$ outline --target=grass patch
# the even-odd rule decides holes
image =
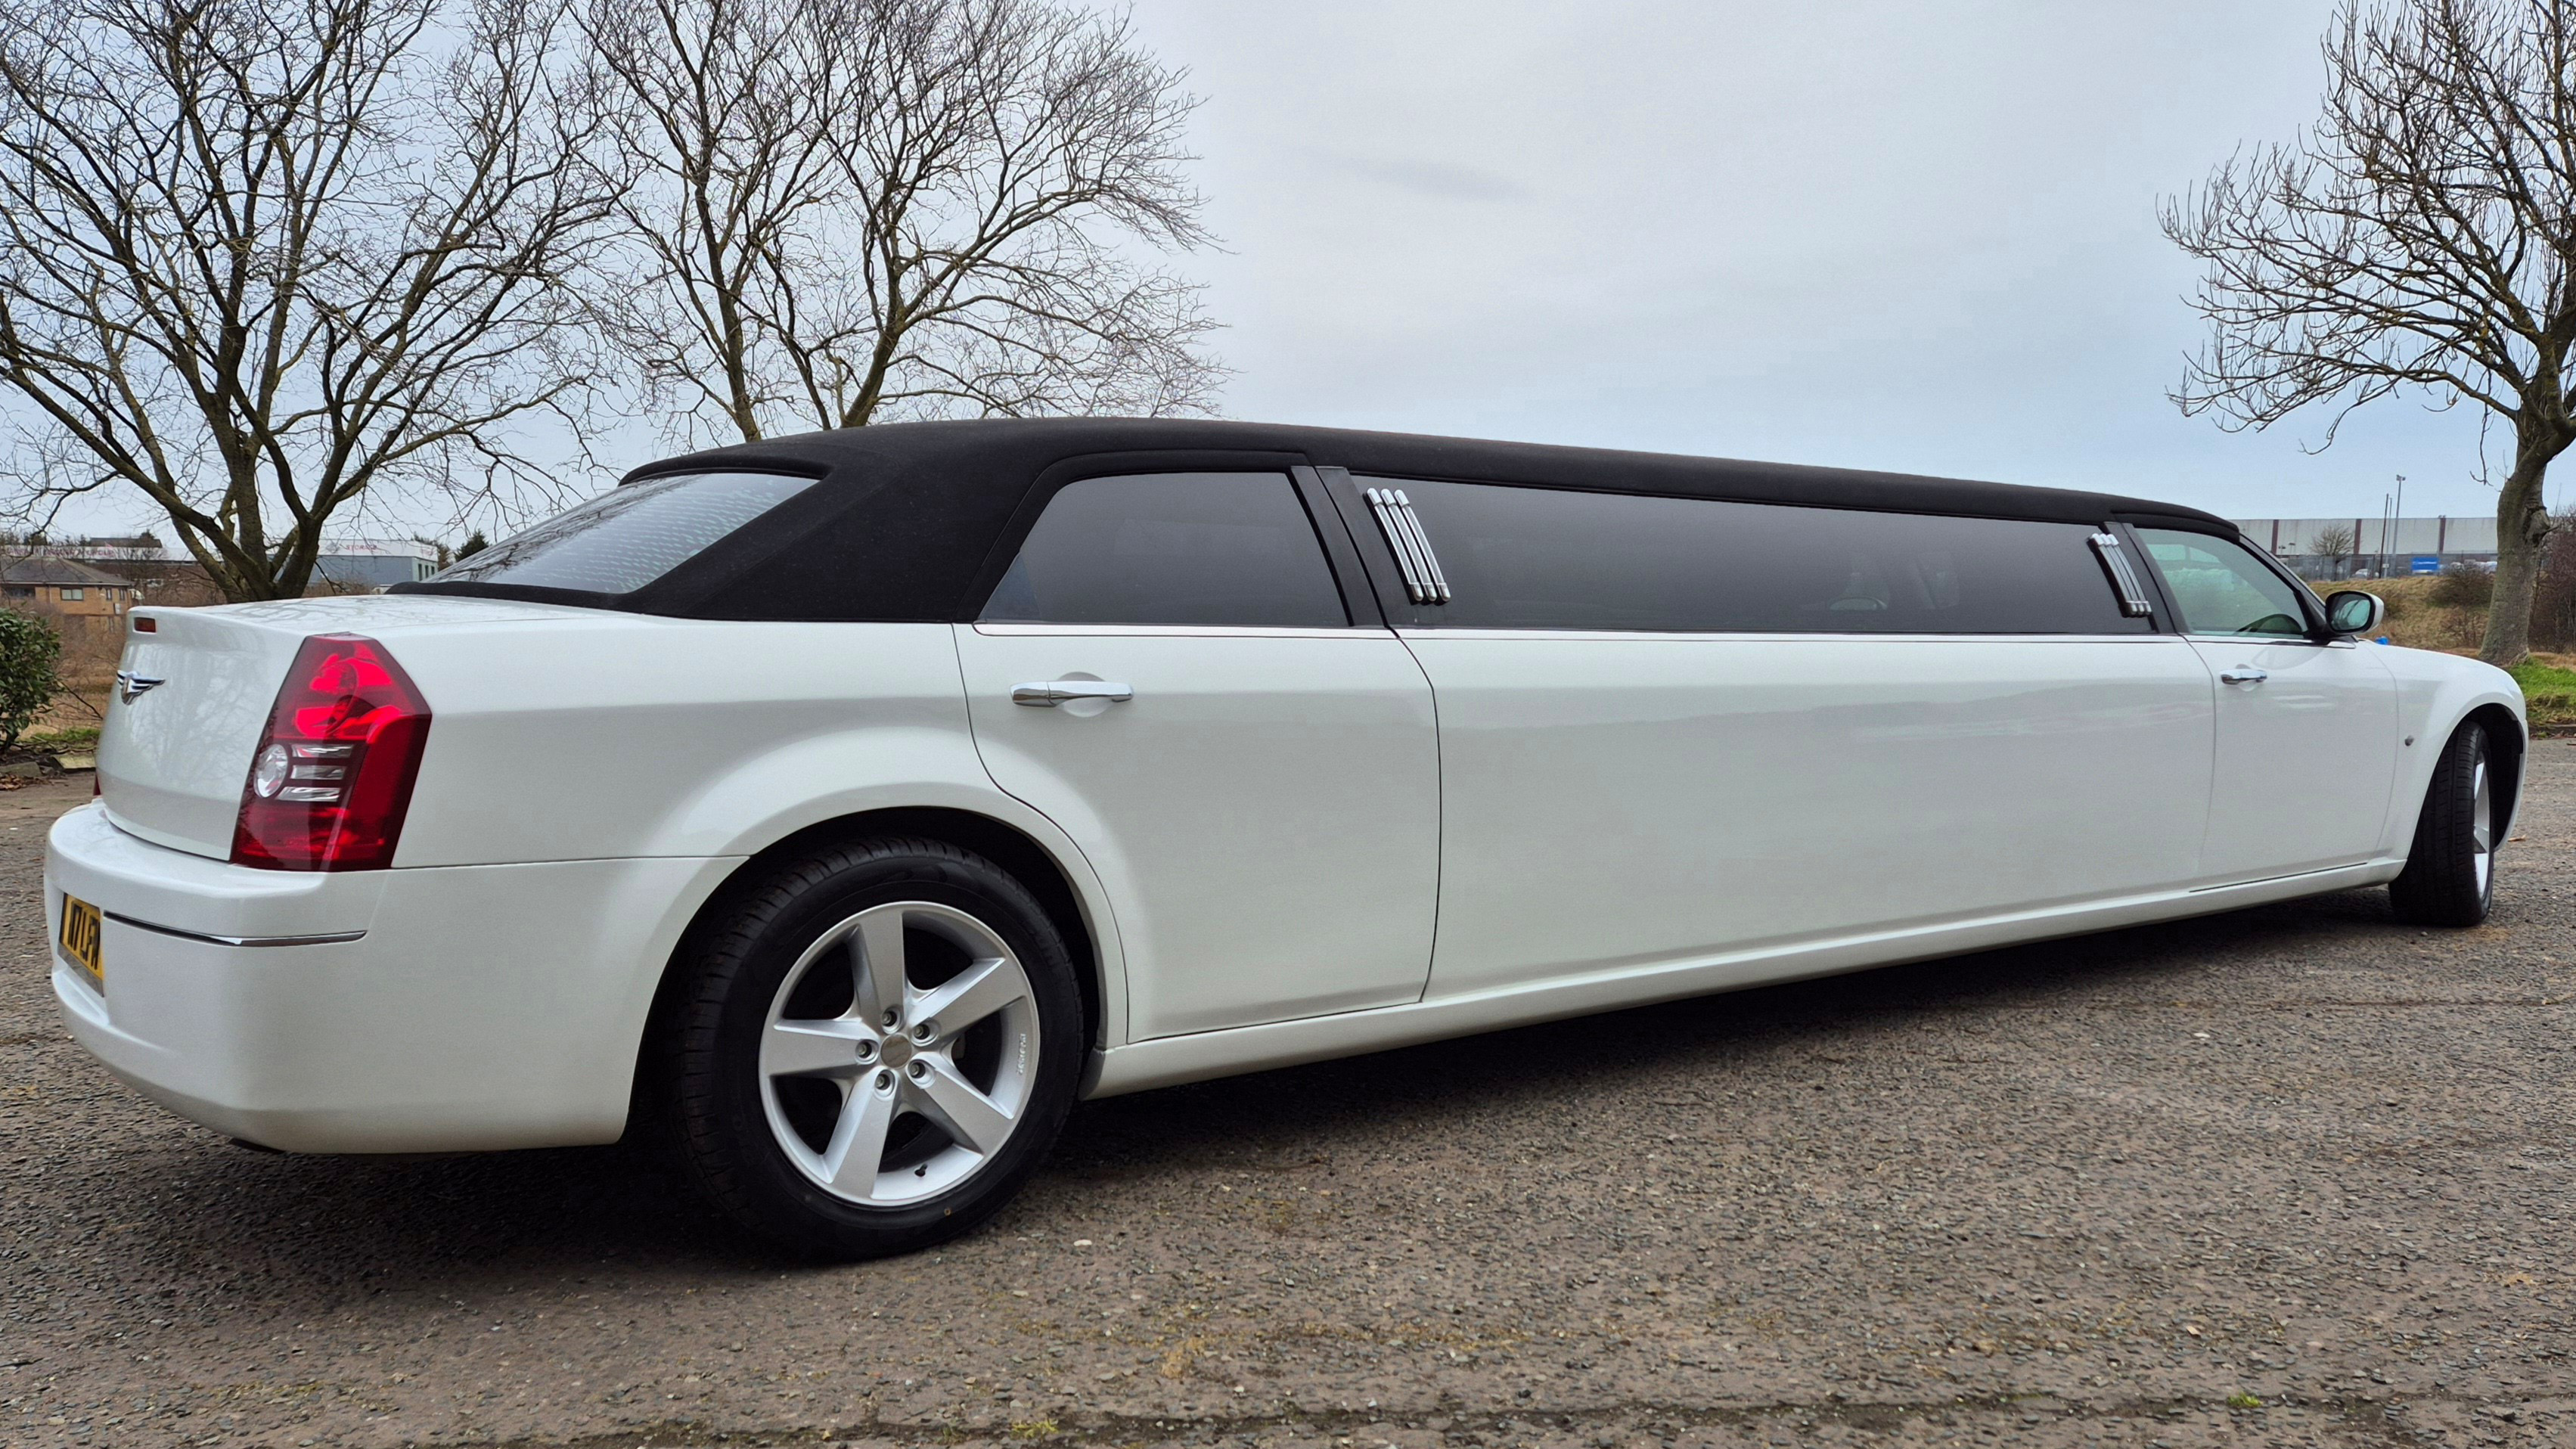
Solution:
[[[2380,632],[2399,646],[2451,652],[2476,649],[2482,641],[2488,616],[2485,607],[2447,604],[2441,601],[2442,578],[2426,576],[2358,581],[2346,585],[2378,595],[2387,606],[2387,618]],[[2331,592],[2338,585],[2319,585],[2320,592]]]
[[[2576,728],[2576,670],[2534,659],[2517,666],[2509,671],[2521,686],[2525,696],[2530,723],[2535,730]]]
[[[41,754],[94,751],[98,743],[101,731],[97,726],[28,731],[19,738],[18,747],[29,752]]]

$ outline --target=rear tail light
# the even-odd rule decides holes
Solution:
[[[306,638],[278,695],[244,790],[231,859],[236,864],[282,870],[336,871],[389,867],[420,765],[432,715],[415,686],[382,645],[355,635],[326,635]]]

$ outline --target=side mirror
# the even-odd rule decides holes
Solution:
[[[2358,590],[2338,590],[2325,599],[2327,630],[2336,636],[2355,636],[2369,634],[2378,628],[2387,613],[2384,602],[2376,595]]]

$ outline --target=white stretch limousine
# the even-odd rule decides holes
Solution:
[[[438,1151],[606,1142],[649,1127],[734,1220],[806,1251],[855,1256],[919,1247],[980,1221],[1030,1175],[1075,1100],[1652,1001],[2386,883],[2401,920],[2465,926],[2484,916],[2527,742],[2519,690],[2482,663],[2368,643],[2379,601],[2350,591],[2321,601],[2223,521],[2189,509],[2094,494],[1732,462],[1226,423],[1065,420],[901,425],[732,447],[676,459],[430,580],[378,596],[136,613],[100,752],[103,798],[53,829],[46,892],[57,998],[73,1033],[117,1074],[177,1113],[247,1142],[304,1152]]]

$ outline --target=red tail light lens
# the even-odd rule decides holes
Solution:
[[[409,678],[379,643],[349,634],[306,638],[281,689],[244,789],[232,855],[235,864],[273,869],[323,871],[381,869],[390,864],[416,779],[431,720],[430,710]]]

